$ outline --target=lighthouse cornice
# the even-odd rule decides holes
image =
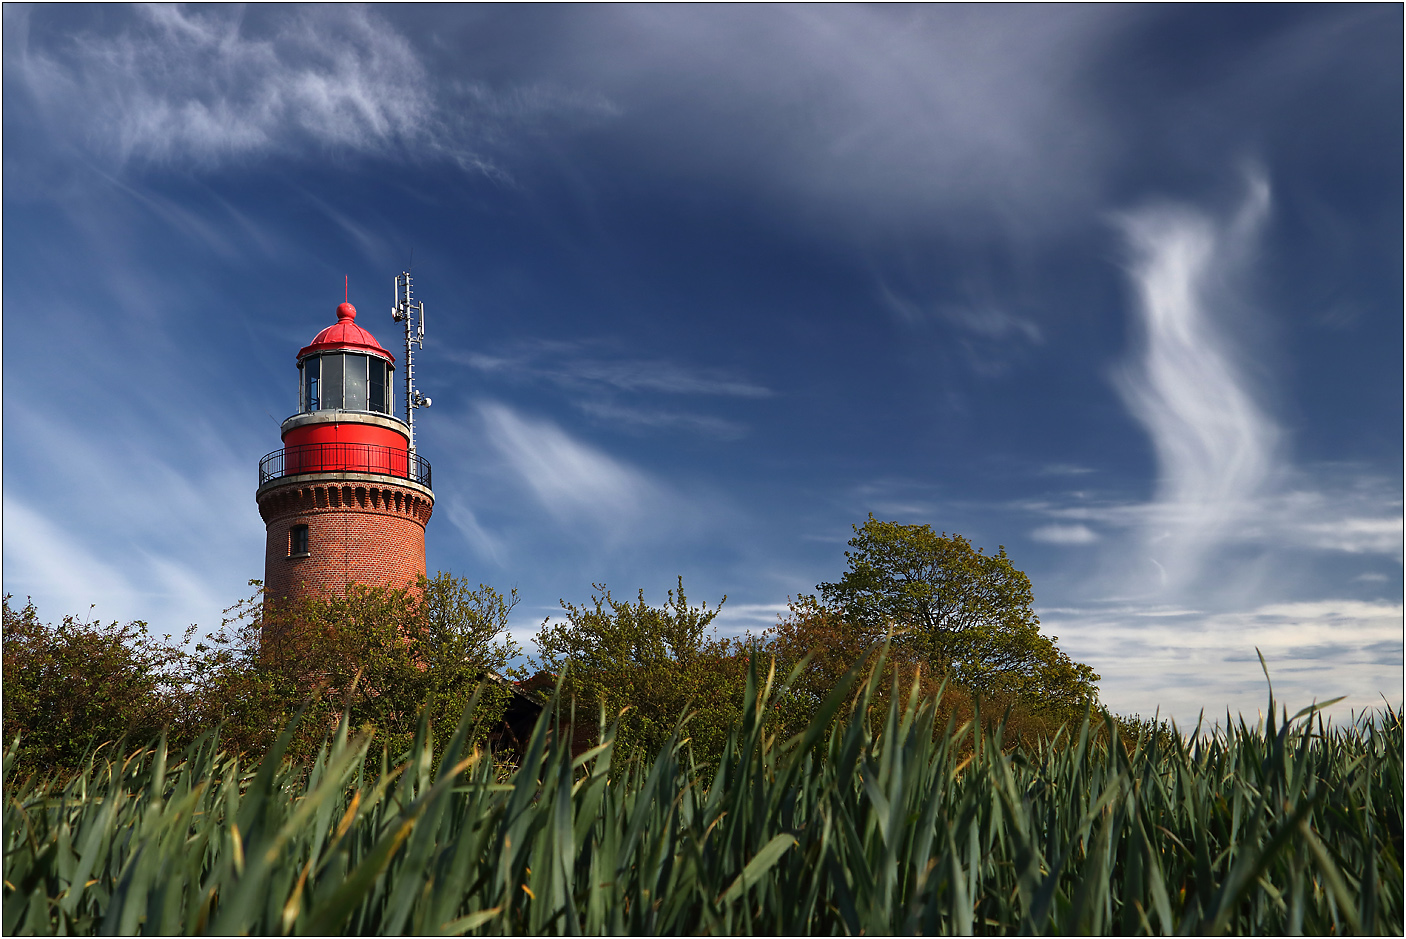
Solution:
[[[274,490],[286,487],[304,487],[316,485],[330,485],[334,486],[353,485],[384,487],[397,487],[414,491],[422,495],[433,505],[435,498],[432,488],[403,477],[372,473],[346,472],[316,472],[276,477],[260,485],[255,494],[259,501]]]

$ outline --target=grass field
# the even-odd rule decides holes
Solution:
[[[159,741],[131,751],[109,744],[68,777],[12,779],[13,747],[5,757],[3,929],[6,934],[630,933],[965,934],[1043,933],[1398,934],[1402,931],[1403,712],[1389,709],[1350,723],[1331,725],[1312,713],[1266,719],[1184,736],[1164,732],[1120,739],[1116,722],[1094,717],[1037,747],[1003,748],[1001,724],[936,727],[937,702],[895,691],[886,709],[869,708],[874,688],[856,673],[837,686],[805,732],[784,741],[770,735],[766,718],[785,685],[752,671],[743,718],[716,767],[694,765],[682,725],[672,744],[653,756],[617,753],[604,718],[600,745],[577,757],[554,742],[549,711],[513,766],[464,747],[472,706],[454,739],[435,745],[424,732],[401,762],[370,754],[368,736],[338,727],[311,768],[289,765],[277,745],[254,764],[222,751],[215,733],[174,754]]]

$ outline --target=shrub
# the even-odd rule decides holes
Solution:
[[[7,740],[21,735],[23,743],[14,756],[21,765],[33,767],[75,767],[91,744],[119,739],[128,733],[142,740],[182,717],[187,660],[183,645],[152,635],[146,623],[137,620],[124,625],[81,620],[67,615],[57,626],[41,622],[32,601],[17,609],[10,594],[3,597],[3,724]]]

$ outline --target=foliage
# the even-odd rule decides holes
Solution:
[[[8,733],[24,732],[24,747],[17,757],[28,765],[77,766],[92,740],[114,740],[130,733],[144,740],[178,717],[185,660],[182,645],[153,635],[143,621],[104,624],[66,616],[58,626],[42,623],[32,602],[17,610],[10,594],[3,597],[3,722]]]
[[[6,733],[24,735],[20,764],[75,768],[91,741],[115,739],[125,733],[147,737],[167,727],[172,741],[182,745],[220,722],[226,743],[244,752],[262,752],[310,695],[316,697],[290,746],[289,754],[308,759],[345,708],[356,726],[371,725],[396,755],[411,746],[420,709],[428,709],[433,727],[446,739],[485,670],[502,671],[521,651],[507,635],[507,617],[517,600],[515,592],[506,598],[485,584],[473,590],[465,580],[441,573],[408,589],[351,585],[346,594],[294,604],[264,605],[260,592],[230,608],[220,628],[192,646],[153,638],[141,622],[122,627],[78,623],[69,617],[57,628],[41,624],[32,604],[16,612],[6,598],[4,645]],[[508,692],[498,685],[480,702],[480,736],[506,703]]]
[[[691,723],[692,744],[703,759],[718,755],[730,727],[741,717],[738,705],[748,663],[746,642],[718,637],[707,630],[726,598],[713,609],[689,606],[680,578],[661,608],[647,605],[642,588],[635,603],[615,600],[605,586],[596,584],[590,607],[561,602],[566,622],[544,621],[536,639],[542,666],[552,672],[565,674],[566,693],[577,700],[583,711],[594,712],[599,705],[612,715],[629,706],[620,726],[620,745],[654,754],[668,739],[686,706],[696,714]]]
[[[471,589],[469,580],[441,572],[433,578],[420,580],[415,590],[424,624],[420,636],[420,651],[432,668],[451,668],[465,661],[498,671],[509,671],[508,663],[523,652],[508,634],[508,616],[519,601],[515,588],[506,598],[485,583]]]
[[[562,713],[545,713],[509,776],[486,752],[466,749],[472,706],[436,766],[429,724],[422,722],[407,763],[363,776],[370,739],[341,722],[307,774],[283,760],[289,730],[257,765],[247,767],[209,735],[172,754],[163,740],[128,755],[105,749],[68,782],[13,776],[13,747],[5,754],[4,933],[427,934],[1104,934],[1400,934],[1402,929],[1402,709],[1335,727],[1308,713],[1277,721],[1272,696],[1266,719],[1163,743],[1159,735],[1122,744],[1111,721],[1100,743],[1087,717],[1071,738],[1006,752],[1001,724],[934,728],[938,702],[892,688],[877,728],[868,719],[879,679],[849,671],[798,736],[779,740],[765,722],[779,688],[753,664],[746,675],[741,722],[730,730],[716,772],[700,776],[675,733],[651,761],[620,759],[616,725],[602,727],[600,746],[574,759],[561,736],[547,732]]]
[[[979,719],[992,728],[998,720],[1003,722],[1005,745],[1031,744],[1052,738],[1061,724],[1061,715],[1040,703],[1000,689],[981,692],[957,684],[933,668],[912,644],[869,644],[868,635],[841,612],[818,602],[814,597],[802,597],[790,603],[787,612],[767,635],[767,652],[775,657],[780,672],[796,671],[784,695],[778,695],[775,716],[779,733],[795,733],[807,725],[831,691],[857,663],[878,669],[880,678],[872,695],[869,714],[871,722],[881,722],[888,706],[888,689],[896,683],[906,689],[916,685],[922,698],[940,700],[937,723],[941,727],[949,719],[962,723]],[[1083,715],[1083,705],[1075,715],[1062,716],[1075,721]]]
[[[930,526],[877,521],[871,514],[863,526],[857,526],[846,557],[850,566],[839,582],[817,585],[831,618],[852,632],[851,644],[872,645],[893,631],[895,649],[920,661],[957,684],[987,693],[1005,692],[1063,715],[1076,713],[1097,699],[1098,675],[1057,648],[1056,639],[1040,633],[1029,577],[1014,567],[1001,545],[996,555],[987,555],[960,535],[937,535]]]
[[[506,599],[486,584],[472,590],[466,580],[442,573],[408,588],[352,584],[344,594],[292,603],[262,603],[258,594],[236,607],[204,649],[219,664],[208,672],[206,684],[214,690],[200,726],[224,722],[230,737],[249,750],[264,750],[272,741],[272,732],[295,712],[313,688],[320,692],[292,745],[292,752],[310,757],[319,739],[336,723],[338,712],[347,708],[354,726],[374,726],[394,755],[405,751],[412,742],[420,709],[426,709],[435,730],[453,727],[485,669],[500,670],[521,651],[507,635],[507,618],[517,599],[515,592]],[[498,689],[489,695],[500,714],[507,694]],[[494,720],[495,707],[483,707],[483,717]]]

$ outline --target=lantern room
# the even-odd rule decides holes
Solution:
[[[328,410],[381,413],[389,415],[394,413],[393,375],[394,359],[370,333],[355,323],[356,310],[349,302],[337,307],[337,322],[323,330],[298,355],[300,413]]]

